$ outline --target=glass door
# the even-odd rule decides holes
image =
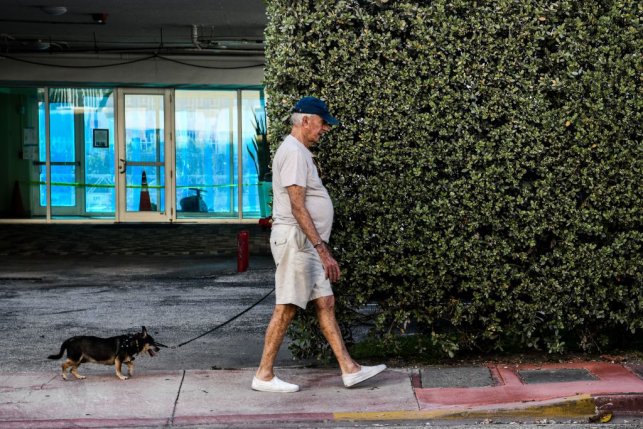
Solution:
[[[118,114],[119,122],[119,221],[156,221],[161,222],[171,220],[173,214],[170,189],[172,176],[170,151],[171,145],[172,113],[171,90],[161,89],[120,89],[118,98],[119,104]]]
[[[82,148],[80,142],[84,140],[83,136],[82,117],[76,113],[82,109],[82,97],[77,97],[73,89],[57,88],[49,88],[50,147],[51,181],[51,195],[52,217],[61,216],[81,216],[84,205],[84,196],[79,185],[82,180],[84,167],[82,160]],[[41,197],[41,207],[45,208],[47,204],[44,191]],[[43,166],[47,163],[42,160],[38,163]]]
[[[44,102],[38,102],[38,127],[25,128],[26,142],[38,141],[38,145],[30,143],[25,145],[28,149],[28,157],[33,160],[34,176],[39,186],[32,194],[34,210],[34,214],[45,216],[47,209],[46,187],[47,165],[46,158],[48,152],[50,157],[51,189],[51,219],[73,219],[80,218],[113,219],[115,215],[114,164],[114,90],[109,88],[47,88],[49,109],[47,109]],[[47,148],[47,121],[49,125],[49,152]]]
[[[238,90],[205,91],[201,90],[177,90],[175,106],[176,152],[175,158],[176,180],[177,219],[239,218],[238,207]]]

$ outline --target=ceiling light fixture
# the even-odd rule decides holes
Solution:
[[[67,8],[62,6],[42,6],[41,9],[44,12],[50,15],[57,16],[65,14],[67,12]]]

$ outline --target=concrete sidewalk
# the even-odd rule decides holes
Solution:
[[[232,370],[146,371],[142,363],[133,378],[122,382],[114,374],[92,373],[90,364],[80,368],[87,379],[63,381],[59,374],[47,373],[0,374],[0,428],[125,427],[194,426],[231,426],[328,423],[346,421],[372,421],[510,418],[514,419],[553,418],[587,419],[602,414],[620,416],[643,416],[643,368],[609,363],[578,362],[569,364],[512,366],[494,365],[470,368],[391,369],[351,389],[343,388],[339,370],[282,368],[276,371],[282,379],[302,385],[302,391],[290,394],[256,392],[249,389],[254,369]],[[430,387],[448,381],[452,386]]]

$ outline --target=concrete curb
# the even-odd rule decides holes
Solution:
[[[446,420],[508,418],[561,418],[586,419],[597,415],[597,411],[606,412],[613,412],[615,403],[622,407],[628,404],[637,404],[643,399],[642,395],[629,396],[625,395],[602,396],[595,399],[589,395],[579,395],[572,397],[527,404],[523,403],[503,404],[497,407],[484,407],[456,408],[410,411],[318,413],[247,414],[202,416],[186,416],[174,418],[171,422],[167,419],[73,419],[26,421],[10,421],[0,422],[0,428],[5,429],[26,428],[30,429],[43,428],[91,427],[138,427],[161,426],[225,425],[314,423],[372,421]],[[605,409],[599,411],[596,404],[598,400]],[[615,397],[627,397],[628,401]],[[630,415],[620,412],[614,414]]]
[[[457,408],[411,411],[332,413],[249,414],[183,417],[173,419],[172,426],[218,425],[277,424],[376,421],[445,420],[472,419],[523,418],[544,418],[551,419],[558,418],[587,419],[603,413],[610,413],[616,416],[643,416],[643,394],[623,394],[621,395],[604,395],[593,397],[589,395],[582,395],[530,405],[522,403],[504,404],[500,407],[488,408]],[[166,426],[170,423],[168,419],[74,419],[18,421],[0,421],[0,429],[19,429],[84,427],[89,428]]]

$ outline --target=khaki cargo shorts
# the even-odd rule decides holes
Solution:
[[[270,241],[272,254],[277,267],[275,276],[276,290],[276,304],[294,304],[301,308],[305,309],[308,302],[326,296],[333,296],[330,280],[325,278],[325,272],[318,253],[299,226],[285,225],[272,226]]]

